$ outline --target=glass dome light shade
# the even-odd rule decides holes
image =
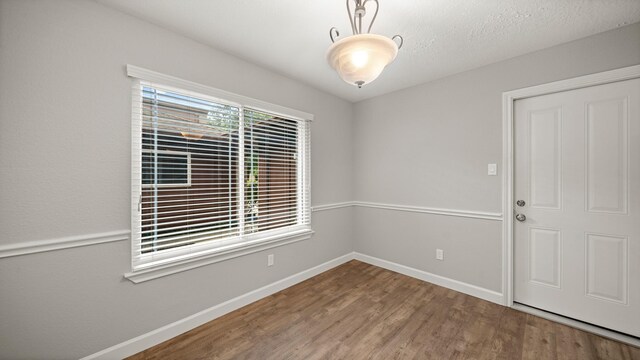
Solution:
[[[345,82],[360,87],[373,81],[379,76],[386,66],[394,60],[398,52],[398,45],[392,40],[384,36],[373,34],[361,34],[349,36],[332,44],[327,53],[327,60]]]

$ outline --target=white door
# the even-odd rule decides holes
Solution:
[[[635,336],[640,338],[640,78],[519,100],[515,104],[515,176],[514,199],[522,201],[512,205],[518,219],[514,223],[514,301],[537,308]]]

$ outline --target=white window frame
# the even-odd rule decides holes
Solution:
[[[308,113],[261,101],[152,71],[131,65],[127,65],[127,75],[133,79],[132,97],[132,186],[131,209],[132,228],[131,235],[131,271],[123,276],[135,283],[141,282],[240,256],[299,241],[309,239],[313,233],[311,226],[310,165],[307,161],[310,157],[309,131],[313,115]],[[174,88],[182,94],[209,97],[212,101],[237,107],[241,109],[247,108],[262,111],[296,120],[303,126],[298,143],[300,155],[298,161],[298,202],[298,219],[301,220],[305,211],[309,220],[307,224],[301,224],[283,229],[276,229],[259,232],[254,234],[232,237],[212,243],[202,243],[186,246],[182,249],[174,249],[137,257],[135,255],[140,246],[140,241],[136,234],[140,232],[141,220],[140,201],[142,193],[141,174],[139,163],[142,152],[142,141],[140,92],[144,83],[154,83],[161,84],[163,88]],[[239,158],[239,171],[242,171],[244,159]],[[245,188],[240,185],[239,192],[241,196]],[[239,220],[241,228],[244,220],[242,215]],[[242,128],[244,122],[241,113],[240,123]]]
[[[191,153],[189,152],[168,150],[142,150],[141,153],[147,153],[151,154],[155,153],[160,154],[179,155],[187,157],[187,183],[157,184],[155,185],[151,184],[141,184],[142,188],[146,189],[155,187],[160,188],[170,188],[191,187]]]

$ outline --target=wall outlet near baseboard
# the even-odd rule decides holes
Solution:
[[[444,251],[441,249],[436,249],[436,259],[439,260],[444,260]]]
[[[267,266],[273,266],[274,264],[274,254],[270,254],[268,255]]]

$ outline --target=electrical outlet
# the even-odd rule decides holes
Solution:
[[[274,264],[274,254],[269,254],[268,257],[267,266],[273,266]]]
[[[444,260],[444,253],[442,249],[436,249],[436,259],[439,260]]]

